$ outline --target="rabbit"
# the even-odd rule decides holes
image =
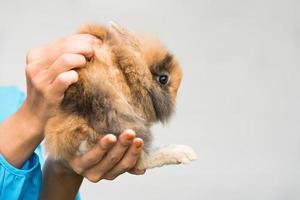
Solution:
[[[138,137],[142,138],[144,142],[143,150],[136,167],[138,169],[148,169],[169,164],[186,163],[196,159],[196,155],[190,147],[182,145],[172,145],[155,150],[151,149],[152,137],[150,130],[151,125],[158,121],[165,123],[170,117],[174,111],[177,93],[182,77],[182,71],[176,59],[160,42],[157,38],[144,34],[139,34],[131,32],[119,24],[113,23],[107,26],[95,24],[89,24],[80,28],[79,33],[95,35],[103,43],[100,47],[95,49],[95,54],[87,63],[85,68],[76,69],[79,79],[67,89],[59,110],[56,115],[48,120],[45,130],[45,145],[48,156],[54,159],[67,159],[75,155],[84,154],[96,144],[100,135],[113,134],[117,136],[126,129],[131,129],[135,131]]]

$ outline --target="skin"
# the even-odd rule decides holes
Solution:
[[[60,104],[64,96],[64,92],[70,85],[78,80],[78,74],[72,69],[84,67],[86,62],[94,53],[94,48],[101,45],[101,42],[93,36],[86,34],[79,34],[66,37],[32,50],[28,52],[26,64],[27,97],[20,109],[3,122],[0,126],[0,153],[14,166],[18,168],[30,157],[36,148],[44,138],[43,131],[48,119],[54,115]],[[93,182],[97,182],[103,179],[112,180],[125,172],[129,172],[138,175],[146,171],[139,171],[134,168],[143,147],[143,140],[135,137],[135,133],[131,130],[126,130],[117,138],[113,135],[107,135],[99,139],[98,144],[88,152],[81,156],[76,156],[66,161],[57,161],[48,159],[43,170],[43,184],[40,199],[74,199],[84,177]]]

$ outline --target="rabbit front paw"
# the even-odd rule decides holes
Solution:
[[[147,154],[143,152],[140,159],[137,164],[135,168],[139,169],[139,170],[152,168],[159,167],[166,165],[182,164],[186,164],[196,159],[197,159],[197,155],[191,147],[184,145],[169,145],[169,146],[157,149]]]

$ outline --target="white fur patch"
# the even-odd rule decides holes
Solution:
[[[87,140],[82,140],[79,146],[79,148],[76,153],[76,155],[81,155],[85,154],[88,150],[88,147]]]
[[[192,161],[197,159],[197,156],[193,149],[191,147],[184,145],[177,145],[173,144],[159,150],[160,153],[170,159],[174,159],[174,163],[175,161],[179,164],[184,163],[182,164],[186,164]]]

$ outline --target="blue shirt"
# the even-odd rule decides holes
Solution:
[[[41,166],[44,162],[44,160],[41,146],[38,147],[28,160],[24,163],[22,167],[18,168],[12,166],[0,153],[0,200],[37,200],[41,188],[42,176]],[[21,105],[25,97],[23,93],[15,87],[0,87],[0,123],[5,119],[16,111]],[[78,194],[76,200],[80,200],[79,195]]]

